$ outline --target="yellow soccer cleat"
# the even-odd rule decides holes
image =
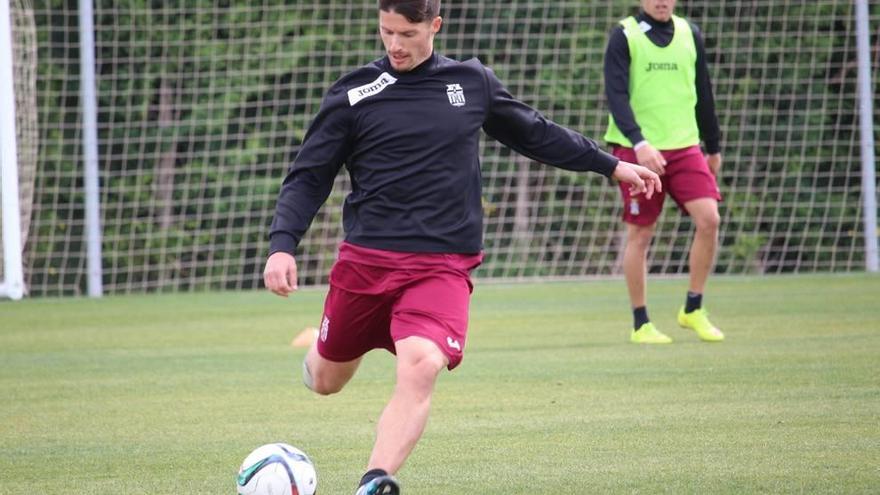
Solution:
[[[647,322],[638,329],[631,332],[630,339],[631,343],[644,344],[667,344],[672,342],[671,338],[657,330],[653,323]]]
[[[701,340],[709,342],[720,342],[724,340],[724,334],[708,320],[708,313],[705,309],[701,308],[689,313],[684,312],[683,306],[678,313],[678,322],[681,327],[691,329],[695,331]]]

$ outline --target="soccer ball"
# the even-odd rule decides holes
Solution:
[[[242,495],[314,495],[317,487],[317,475],[313,464],[307,455],[300,450],[290,445],[282,443],[274,443],[260,446],[249,454],[244,460],[239,470],[237,478],[237,494]]]

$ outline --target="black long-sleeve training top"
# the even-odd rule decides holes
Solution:
[[[612,29],[605,55],[604,68],[605,89],[610,111],[619,129],[634,145],[644,139],[629,102],[629,75],[631,58],[628,43],[622,26],[618,24]],[[715,110],[715,104],[706,59],[704,42],[700,31],[695,24],[690,23],[697,51],[695,80],[697,95],[695,114],[701,138],[705,144],[707,154],[719,153],[721,134]],[[647,22],[652,27],[645,34],[656,46],[665,47],[671,43],[674,33],[674,24],[671,19],[666,22],[657,21],[642,11],[636,17],[637,22]]]
[[[343,205],[343,225],[347,242],[371,248],[407,252],[452,253],[476,253],[482,249],[482,211],[479,148],[481,127],[492,138],[536,161],[573,171],[593,171],[611,177],[619,159],[599,149],[594,141],[550,121],[535,110],[512,97],[492,71],[475,59],[460,62],[435,54],[411,71],[398,74],[385,56],[340,78],[328,91],[283,182],[270,230],[270,253],[281,251],[293,254],[310,223],[330,193],[334,179],[344,163],[350,176],[352,188]]]

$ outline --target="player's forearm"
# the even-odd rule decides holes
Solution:
[[[523,104],[512,105],[517,108],[506,108],[498,113],[484,125],[484,130],[492,137],[519,153],[538,162],[573,171],[592,171],[610,177],[617,163],[618,159],[600,149],[596,142],[574,131],[561,126],[547,119]]]
[[[598,173],[611,178],[619,159],[601,149],[596,142],[572,130],[551,123],[553,127],[548,132],[542,144],[536,148],[526,149],[520,152],[539,162],[563,169],[574,171],[589,171]]]
[[[329,195],[332,188],[332,177],[329,183],[308,169],[300,171],[292,171],[285,180],[277,201],[275,214],[269,230],[270,246],[269,255],[280,251],[293,254],[316,214]]]
[[[706,152],[710,154],[720,153],[721,149],[720,143],[721,137],[720,127],[716,116],[713,102],[709,101],[701,104],[698,102],[696,113],[697,113],[697,121],[701,139],[705,144]]]
[[[701,139],[705,144],[707,152],[711,154],[720,152],[720,147],[721,133],[715,109],[715,105],[710,80],[709,82],[708,71],[704,70],[704,74],[701,78],[698,71],[697,84],[697,94],[696,117]]]

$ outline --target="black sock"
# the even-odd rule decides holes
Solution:
[[[633,309],[634,323],[634,329],[636,330],[640,329],[642,325],[649,322],[649,320],[646,307],[644,306]]]
[[[685,308],[685,313],[690,313],[701,308],[702,300],[702,294],[694,293],[688,290]]]
[[[381,469],[373,469],[366,472],[363,476],[358,486],[363,486],[369,482],[373,479],[378,477],[387,475],[388,474],[385,470]]]

